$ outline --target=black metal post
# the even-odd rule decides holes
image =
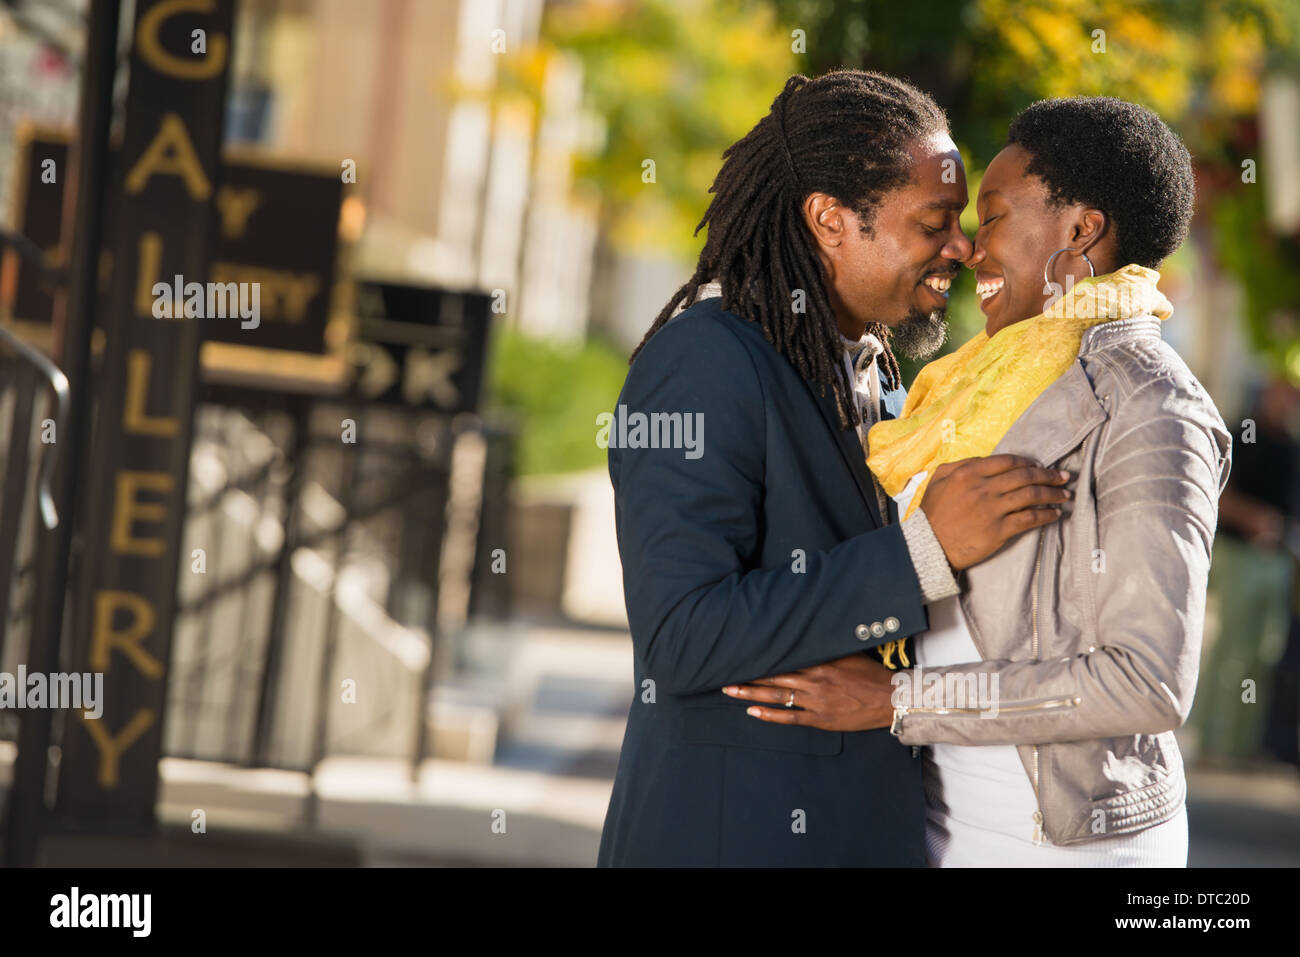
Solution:
[[[61,635],[75,515],[76,485],[82,474],[88,441],[90,341],[98,302],[98,274],[108,173],[108,153],[121,0],[92,0],[84,65],[81,80],[79,138],[71,154],[75,169],[65,201],[63,235],[71,237],[69,286],[55,297],[53,320],[55,360],[69,380],[71,395],[68,418],[57,437],[61,451],[51,490],[60,520],[55,530],[43,531],[39,540],[35,604],[27,665],[33,674],[56,670]],[[39,843],[47,822],[44,798],[52,715],[49,709],[31,709],[22,714],[15,771],[6,824],[6,865],[34,865]]]
[[[3,497],[0,501],[0,655],[5,649],[19,537],[29,476],[30,433],[38,379],[24,362],[13,360],[5,364],[4,373],[14,391],[14,401],[9,438],[9,454],[6,458]]]
[[[421,496],[422,512],[420,527],[426,543],[422,560],[417,567],[419,576],[430,588],[430,600],[426,608],[424,626],[430,640],[429,657],[421,677],[410,771],[411,782],[418,784],[421,764],[436,742],[430,741],[429,724],[432,718],[433,692],[437,671],[437,656],[441,633],[439,618],[442,550],[448,527],[447,509],[451,494],[453,461],[457,434],[449,421],[441,421],[432,463],[420,462],[420,470],[429,477],[428,490]]]
[[[333,663],[337,653],[338,633],[340,627],[338,601],[339,581],[347,560],[356,510],[358,480],[362,473],[361,462],[364,446],[364,418],[352,389],[349,396],[350,416],[356,426],[356,440],[351,451],[345,448],[340,473],[339,500],[343,508],[344,518],[339,534],[337,551],[327,596],[326,625],[323,640],[322,658],[318,680],[320,708],[314,730],[309,770],[309,786],[304,815],[305,822],[313,828],[319,824],[320,803],[315,777],[321,763],[327,755],[330,711],[337,689],[332,686]]]
[[[243,751],[240,745],[240,736],[244,727],[243,706],[245,698],[243,674],[246,669],[241,664],[252,656],[244,654],[250,644],[253,625],[252,615],[253,595],[254,588],[251,583],[247,589],[242,589],[242,599],[240,609],[237,645],[235,657],[236,680],[228,712],[225,757],[230,762],[240,761]],[[259,519],[255,518],[249,527],[246,542],[248,552],[256,562]],[[261,489],[258,499],[263,502],[270,498],[272,483],[269,473],[261,480]]]
[[[262,669],[249,766],[269,766],[270,750],[284,639],[293,584],[292,555],[298,544],[301,521],[300,502],[311,438],[311,402],[303,396],[292,399],[291,412],[293,433],[288,461],[290,472],[285,494],[285,513],[281,546],[276,565],[276,583]]]

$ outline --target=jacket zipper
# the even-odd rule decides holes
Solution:
[[[1032,634],[1032,656],[1036,661],[1039,657],[1038,646],[1039,633],[1038,628],[1039,581],[1042,554],[1045,535],[1041,528],[1032,585],[1031,608]],[[1036,808],[1033,814],[1034,829],[1032,835],[1032,842],[1039,847],[1043,842],[1043,818],[1039,793],[1039,746],[1034,744],[1032,754],[1032,764],[1033,772],[1032,779]]]
[[[1041,710],[1076,706],[1079,702],[1079,698],[1057,698],[1034,704],[1002,707],[998,707],[998,713]],[[905,714],[912,713],[930,713],[941,714],[964,713],[982,713],[987,709],[962,707],[920,707],[902,706],[898,710]]]
[[[1031,588],[1032,658],[1038,659],[1039,634],[1038,623],[1039,585],[1044,538],[1044,531],[1040,529],[1038,545]],[[1032,745],[1032,785],[1037,807],[1032,816],[1034,824],[1032,838],[1034,845],[1041,845],[1045,838],[1039,791],[1039,745]],[[999,712],[1008,711],[1046,710],[1052,708],[1077,706],[1080,702],[1079,697],[1054,699],[1034,705],[1015,706],[999,708]],[[944,714],[965,712],[978,713],[984,709],[970,708],[941,708],[907,707],[898,709],[904,713],[915,712]],[[985,652],[977,645],[977,650],[982,656]]]

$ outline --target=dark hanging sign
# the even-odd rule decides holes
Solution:
[[[211,219],[211,266],[208,280],[223,286],[213,304],[227,308],[200,319],[204,340],[323,355],[336,257],[342,176],[293,164],[279,165],[245,154],[222,161],[214,186],[215,215]],[[30,132],[21,138],[16,221],[19,232],[56,257],[60,246],[60,215],[69,149],[67,137],[47,131]],[[10,251],[5,262],[4,296],[16,320],[48,323],[52,314],[52,294],[29,263]],[[116,191],[108,206],[109,235],[113,236],[119,202]],[[228,282],[250,294],[230,310]],[[148,272],[157,247],[147,242],[138,250]],[[114,150],[109,181],[119,183],[120,150]],[[152,289],[139,288],[140,301],[152,301]],[[253,312],[252,293],[256,294],[256,319],[247,315]]]
[[[358,394],[364,399],[449,413],[477,411],[481,393],[492,299],[488,294],[382,282],[359,282],[357,293],[358,340],[353,349]]]
[[[65,178],[69,175],[67,138],[50,136],[20,127],[18,134],[18,154],[14,178],[16,231],[31,240],[53,260],[58,261]],[[4,300],[10,307],[13,317],[20,321],[50,323],[53,310],[53,287],[42,282],[36,269],[15,251],[7,249],[4,254],[3,277],[0,286]]]
[[[233,0],[136,0],[117,213],[112,232],[112,268],[104,315],[106,345],[98,381],[96,423],[89,465],[85,539],[74,603],[71,670],[104,674],[102,716],[94,721],[75,711],[63,735],[55,812],[60,819],[93,830],[150,828],[154,819],[191,440],[193,408],[202,328],[181,309],[159,317],[157,284],[181,275],[183,283],[207,281],[219,169],[218,159],[231,52]]]
[[[260,324],[254,328],[249,321],[205,323],[205,340],[316,354],[326,352],[325,333],[334,278],[342,187],[341,175],[274,167],[246,161],[227,162],[222,165],[221,185],[216,194],[216,232],[210,277],[211,282],[253,284],[260,290]]]

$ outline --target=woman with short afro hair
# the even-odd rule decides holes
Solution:
[[[1138,105],[1107,97],[1038,101],[1014,119],[1004,148],[986,170],[977,201],[979,225],[971,261],[986,327],[972,342],[921,370],[900,420],[878,424],[870,434],[870,466],[903,509],[922,498],[927,477],[965,456],[1007,451],[1028,453],[1075,476],[1065,516],[969,570],[964,594],[931,611],[931,631],[916,639],[917,665],[951,685],[957,678],[982,680],[994,699],[984,715],[902,704],[893,727],[903,743],[925,747],[929,857],[935,866],[1186,866],[1185,779],[1173,730],[1187,718],[1196,684],[1205,592],[1219,494],[1228,469],[1230,440],[1212,401],[1159,332],[1172,307],[1156,287],[1159,266],[1186,238],[1193,212],[1194,182],[1188,150],[1156,114]]]
[[[1082,97],[1038,101],[1017,116],[1008,130],[1007,146],[1020,146],[1031,158],[1025,170],[1044,184],[1055,207],[1082,203],[1106,211],[1113,220],[1117,238],[1116,260],[1121,264],[1134,263],[1155,270],[1185,240],[1192,219],[1195,187],[1189,154],[1179,137],[1152,112],[1136,104],[1110,97]]]

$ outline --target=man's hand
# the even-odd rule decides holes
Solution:
[[[939,466],[930,478],[920,505],[953,570],[960,570],[977,564],[998,550],[1008,540],[1025,531],[1057,520],[1063,512],[1056,506],[1070,498],[1071,493],[1063,487],[1072,477],[1065,471],[1041,467],[1031,459],[1006,453],[982,458],[970,458]]]
[[[892,693],[892,673],[874,658],[858,653],[795,672],[762,679],[749,684],[726,686],[722,691],[733,697],[752,701],[757,706],[747,709],[750,715],[768,722],[808,726],[826,730],[857,731],[889,727],[893,720]],[[794,706],[787,707],[793,692]]]

